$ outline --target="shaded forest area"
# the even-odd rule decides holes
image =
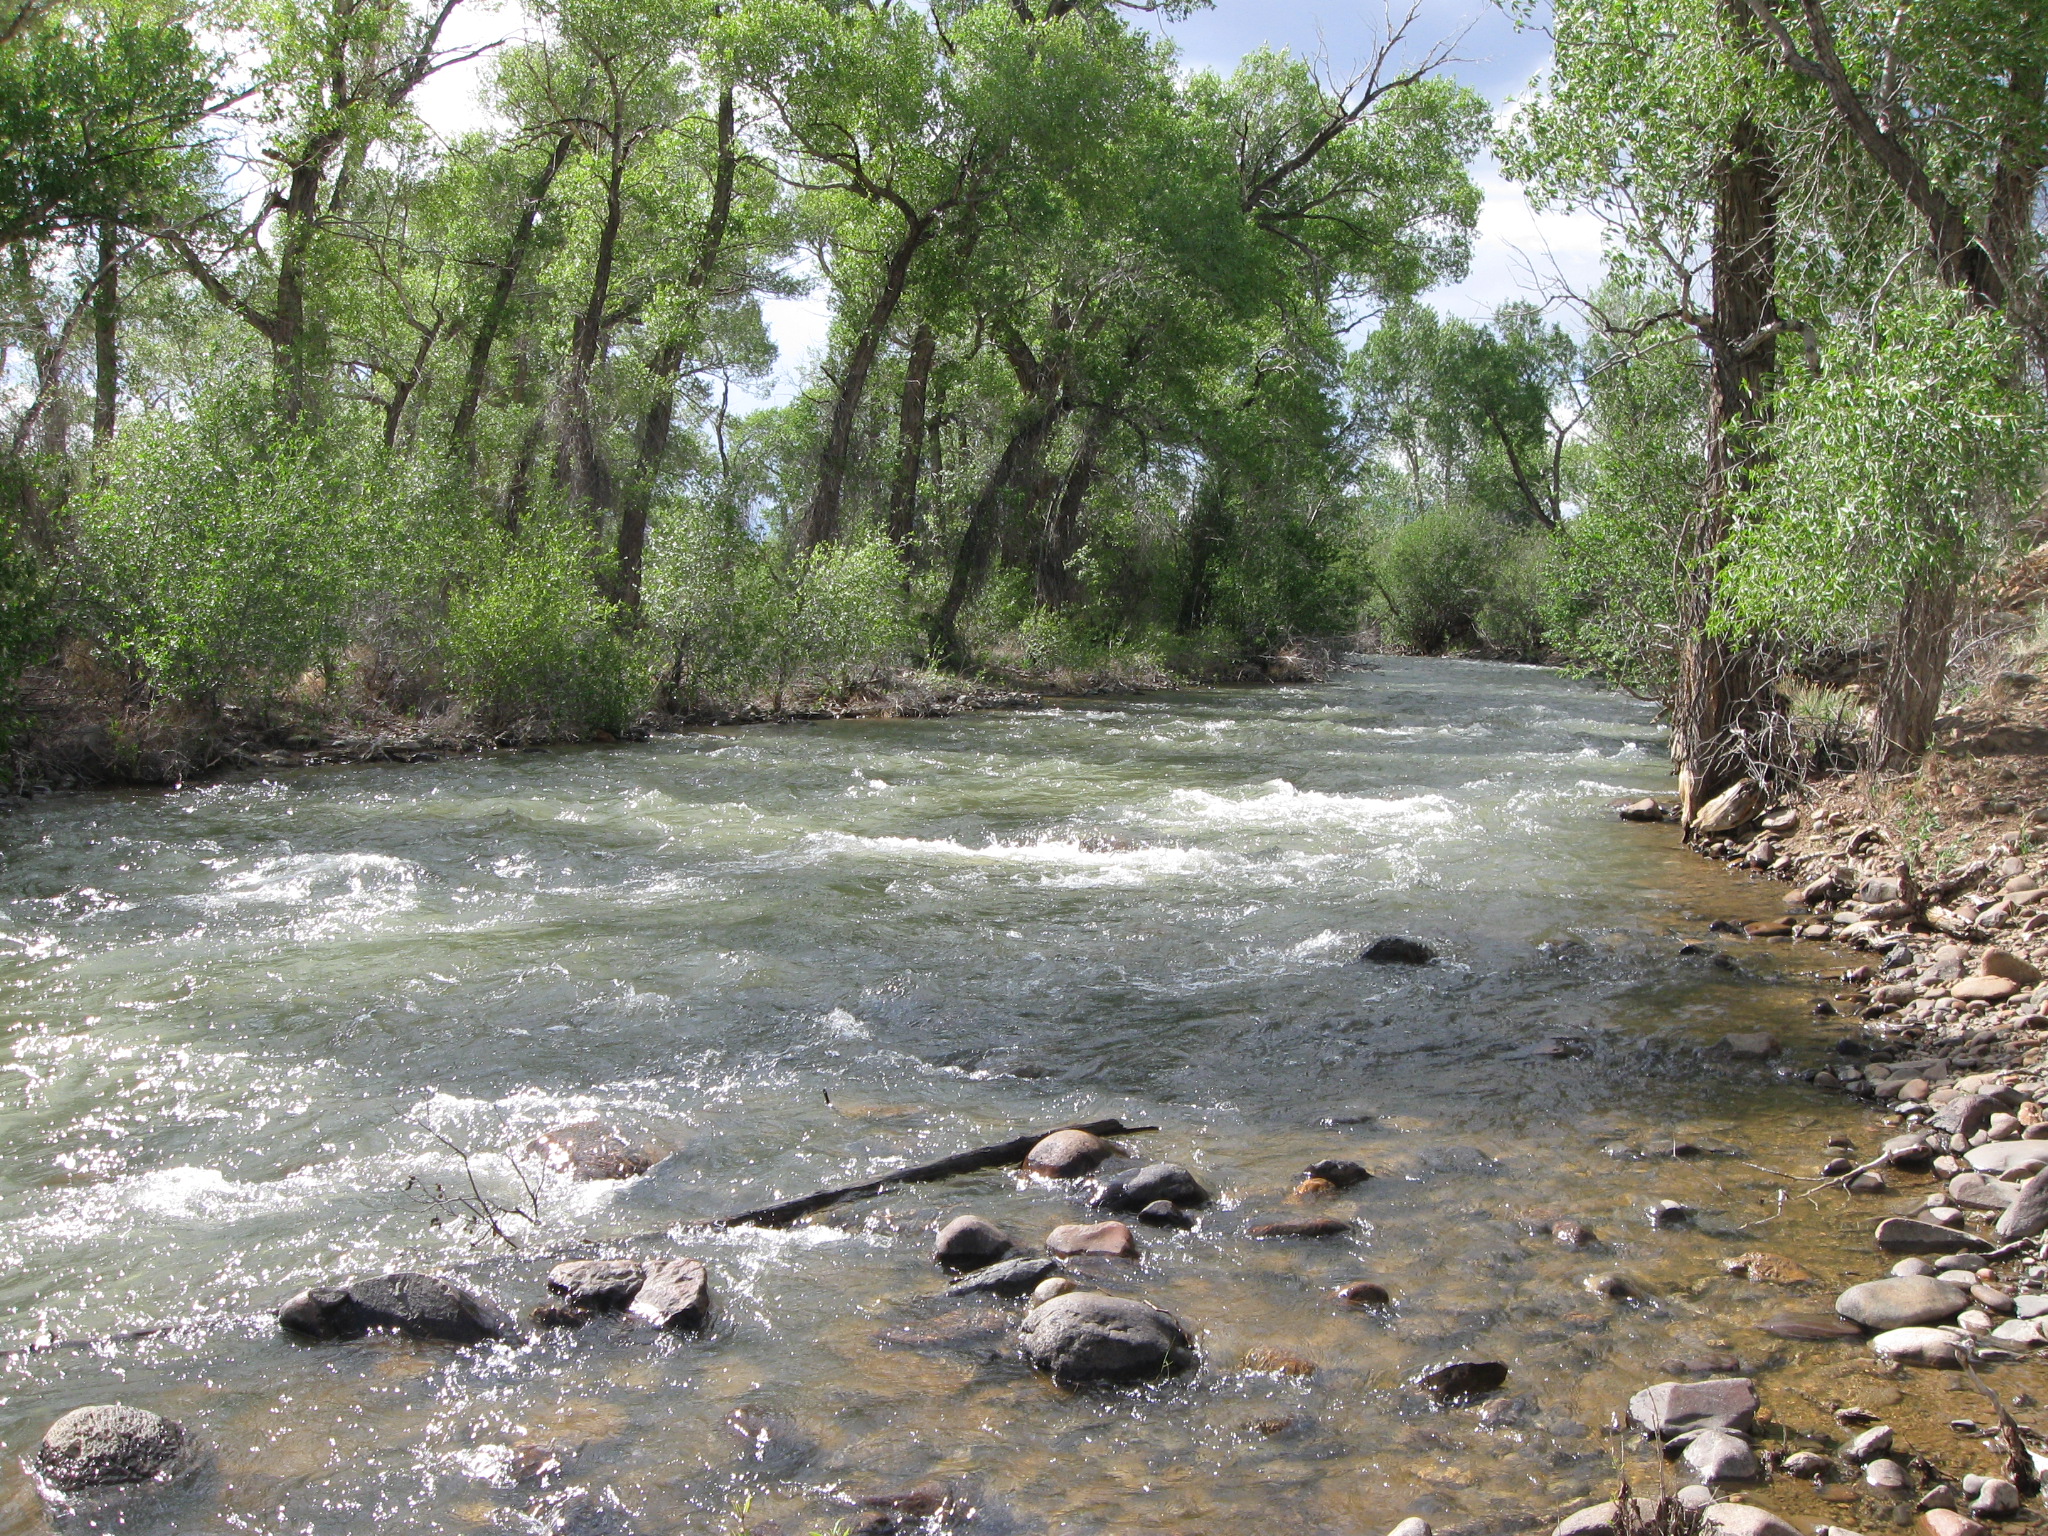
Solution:
[[[516,740],[626,733],[650,721],[944,695],[948,677],[1102,686],[1231,673],[1316,636],[1557,661],[1669,702],[1686,815],[1734,783],[1851,759],[1885,770],[1912,765],[1989,653],[2035,620],[1987,602],[1980,576],[2036,539],[2048,342],[2040,243],[2048,17],[2029,4],[1820,0],[1561,0],[1535,17],[1556,39],[1552,69],[1504,113],[1455,82],[1454,46],[1398,21],[1354,72],[1260,51],[1225,76],[1184,68],[1154,24],[1194,1],[545,0],[502,47],[452,46],[458,0],[19,0],[0,17],[0,506],[0,667],[16,778],[184,775],[228,741],[306,745],[342,734]],[[1598,292],[1533,291],[1480,323],[1431,309],[1428,291],[1464,274],[1481,201],[1470,167],[1489,149],[1541,206],[1594,212],[1610,237]],[[787,405],[749,404],[777,361],[761,305],[806,291],[830,302],[831,337]],[[418,115],[423,86],[484,56],[477,128],[444,141]]]

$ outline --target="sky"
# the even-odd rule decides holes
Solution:
[[[1541,297],[1563,286],[1586,293],[1598,282],[1600,248],[1598,227],[1588,215],[1534,211],[1488,156],[1472,169],[1485,195],[1468,277],[1425,296],[1437,309],[1481,319],[1506,299]],[[1245,54],[1263,45],[1325,63],[1331,74],[1344,80],[1365,60],[1390,19],[1377,1],[1216,0],[1212,7],[1179,21],[1147,23],[1177,43],[1187,67],[1228,73]],[[1540,27],[1517,29],[1498,8],[1481,0],[1420,0],[1409,36],[1418,48],[1462,36],[1448,73],[1484,95],[1499,113],[1547,66],[1551,44]],[[781,354],[773,373],[746,404],[779,404],[794,396],[807,363],[823,346],[830,324],[823,293],[763,301],[764,318]],[[477,123],[481,64],[448,70],[426,83],[416,100],[429,125],[450,136]],[[473,0],[457,8],[446,42],[453,47],[470,47],[521,33],[524,23],[516,0]]]

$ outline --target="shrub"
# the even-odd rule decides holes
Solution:
[[[394,488],[385,476],[372,477],[346,440],[324,442],[310,433],[270,433],[215,404],[181,420],[153,413],[129,424],[96,464],[92,480],[71,505],[71,524],[84,605],[98,609],[110,643],[144,667],[153,685],[179,698],[205,703],[237,689],[262,690],[295,676],[345,642],[345,618],[359,584],[366,551],[362,531],[383,519]]]
[[[623,632],[620,608],[598,595],[586,535],[575,527],[542,523],[517,538],[502,536],[496,558],[450,595],[444,644],[448,670],[459,694],[494,731],[523,736],[623,729],[647,707],[652,683],[643,649]]]
[[[1374,564],[1377,592],[1387,630],[1402,643],[1427,653],[1478,639],[1477,617],[1492,596],[1502,531],[1479,514],[1460,509],[1428,511],[1399,526],[1379,544]]]

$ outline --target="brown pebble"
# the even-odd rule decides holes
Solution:
[[[538,1329],[579,1328],[592,1319],[593,1313],[582,1308],[559,1302],[544,1302],[533,1307],[529,1314],[529,1322]]]
[[[1592,1231],[1581,1223],[1574,1220],[1564,1220],[1553,1225],[1552,1234],[1555,1241],[1564,1246],[1577,1248],[1589,1245],[1596,1240]]]
[[[1046,1254],[1056,1257],[1092,1255],[1120,1258],[1137,1258],[1139,1251],[1134,1235],[1127,1225],[1116,1220],[1092,1224],[1069,1224],[1056,1227],[1045,1239]]]
[[[1311,1177],[1303,1179],[1296,1185],[1289,1198],[1290,1203],[1297,1203],[1306,1199],[1328,1196],[1337,1193],[1338,1186],[1326,1179]]]
[[[1245,1351],[1244,1368],[1250,1372],[1272,1373],[1296,1377],[1307,1377],[1313,1375],[1317,1368],[1314,1362],[1284,1350],[1268,1346],[1255,1346]]]

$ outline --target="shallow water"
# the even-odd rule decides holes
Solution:
[[[184,1323],[150,1341],[12,1356],[0,1372],[0,1536],[38,1524],[19,1458],[66,1408],[117,1397],[180,1417],[213,1451],[213,1472],[159,1522],[177,1532],[519,1529],[536,1494],[565,1483],[614,1492],[641,1531],[822,1530],[859,1514],[851,1501],[942,1480],[986,1532],[1361,1531],[1421,1512],[1443,1527],[1521,1530],[1611,1482],[1610,1416],[1667,1361],[1728,1351],[1785,1383],[1781,1420],[1867,1385],[1854,1351],[1774,1341],[1751,1325],[1783,1306],[1826,1307],[1832,1281],[1877,1273],[1841,1213],[1778,1205],[1776,1169],[1811,1172],[1830,1129],[1870,1136],[1867,1117],[1764,1070],[1709,1065],[1699,1047],[1731,1029],[1770,1028],[1809,1063],[1831,1038],[1807,1018],[1822,950],[1735,942],[1731,969],[1677,951],[1713,917],[1774,913],[1780,897],[1682,853],[1669,829],[1618,824],[1607,802],[1669,785],[1650,707],[1528,667],[1392,659],[1318,687],[1188,694],[942,721],[802,725],[392,769],[313,770],[174,793],[49,800],[0,822],[0,941],[13,951],[0,1071],[0,1298],[16,1341]],[[1160,1127],[1133,1149],[1190,1163],[1222,1197],[1192,1234],[1141,1230],[1142,1260],[1094,1276],[1177,1311],[1200,1337],[1198,1373],[1142,1392],[1063,1394],[1012,1359],[1003,1329],[906,1348],[876,1335],[953,1328],[928,1248],[937,1221],[974,1209],[1031,1243],[1084,1208],[1070,1190],[993,1172],[851,1205],[787,1233],[674,1226],[1044,1126],[1108,1115]],[[703,1338],[651,1338],[602,1323],[514,1348],[291,1344],[264,1313],[304,1284],[403,1267],[454,1272],[518,1311],[542,1299],[546,1265],[587,1243],[696,1254],[710,1264],[719,1315]],[[447,1220],[414,1185],[463,1187],[459,1147],[494,1200],[520,1194],[505,1153],[548,1126],[595,1113],[674,1155],[626,1185],[542,1183],[537,1229],[509,1218],[518,1253]],[[1257,1245],[1242,1235],[1317,1157],[1355,1156],[1380,1177],[1319,1208],[1358,1223],[1345,1239]],[[1401,1384],[1416,1368],[1454,1355],[1504,1359],[1513,1373],[1494,1405],[1435,1411]],[[1822,1273],[1806,1295],[1720,1276],[1720,1259],[1763,1245]],[[1445,959],[1423,970],[1358,965],[1360,944],[1383,931],[1424,937]],[[1343,1312],[1326,1290],[1368,1276],[1394,1291],[1388,1314]],[[1695,1231],[1652,1232],[1641,1211],[1662,1196],[1700,1207]],[[1314,1360],[1307,1379],[1244,1371],[1256,1344]],[[1741,1159],[1619,1155],[1676,1136],[1741,1152]],[[1585,1276],[1620,1269],[1653,1298],[1620,1305],[1587,1293]],[[1540,1229],[1566,1215],[1594,1228],[1600,1248],[1566,1251]],[[564,1471],[540,1483],[514,1474],[547,1451]]]

